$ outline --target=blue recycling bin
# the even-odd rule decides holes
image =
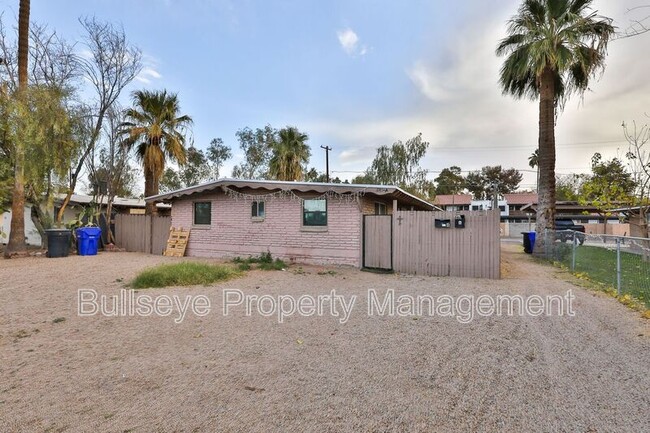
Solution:
[[[84,227],[76,229],[77,240],[78,254],[84,256],[92,255],[96,255],[98,251],[98,247],[99,241],[101,234],[101,229],[98,227]]]
[[[523,237],[524,251],[524,252],[528,254],[532,254],[534,250],[534,248],[536,237],[536,232],[534,231],[531,231],[527,232],[522,232]]]

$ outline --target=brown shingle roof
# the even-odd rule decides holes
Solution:
[[[514,205],[537,204],[538,200],[538,193],[513,193],[511,194],[504,194],[504,197],[508,204],[509,205]]]
[[[456,205],[471,205],[472,196],[467,194],[457,194],[453,195],[437,195],[433,203],[439,206]]]

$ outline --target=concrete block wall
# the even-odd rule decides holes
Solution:
[[[361,226],[361,212],[356,202],[333,199],[328,200],[328,226],[322,228],[302,227],[302,203],[299,199],[283,198],[269,198],[265,200],[265,218],[260,221],[251,218],[251,200],[230,198],[221,192],[201,197],[194,197],[174,200],[172,208],[172,227],[192,228],[186,254],[190,256],[219,258],[252,255],[257,255],[268,250],[275,257],[294,262],[318,264],[340,264],[360,266]],[[193,204],[197,201],[211,201],[211,223],[209,227],[193,226]]]

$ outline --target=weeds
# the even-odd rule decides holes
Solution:
[[[180,262],[182,263],[160,265],[143,271],[131,282],[131,287],[139,289],[146,288],[174,286],[208,285],[215,282],[228,280],[240,276],[241,271],[230,266],[191,262]]]
[[[253,269],[268,270],[282,270],[288,267],[286,263],[280,259],[276,258],[275,261],[269,251],[261,253],[258,257],[253,256],[246,258],[236,257],[231,261],[238,266],[239,271],[245,271]]]

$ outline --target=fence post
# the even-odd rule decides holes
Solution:
[[[572,255],[572,261],[571,268],[572,272],[575,272],[576,253],[576,249],[577,241],[576,232],[574,230],[573,235]]]
[[[616,239],[617,253],[617,292],[620,297],[621,293],[621,239],[617,237]]]

